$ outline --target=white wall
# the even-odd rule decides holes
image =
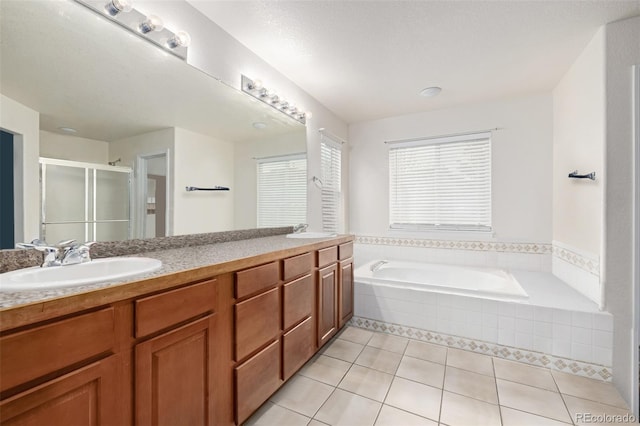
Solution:
[[[233,198],[234,160],[234,154],[233,143],[214,139],[210,137],[177,127],[175,133],[173,235],[180,235],[207,232],[213,232],[234,229],[234,202]],[[189,192],[185,191],[185,186],[212,187],[216,185],[230,187],[232,191],[197,191]]]
[[[601,242],[604,175],[605,115],[605,66],[604,59],[605,32],[603,26],[596,34],[558,84],[553,92],[554,117],[553,138],[554,175],[553,184],[553,239],[581,250],[599,255]],[[596,171],[597,181],[570,179],[566,175],[577,168],[581,174]]]
[[[288,155],[306,152],[306,146],[305,131],[290,133],[266,139],[256,139],[248,141],[234,143],[234,186],[232,190],[234,197],[235,223],[234,229],[244,229],[255,228],[257,224],[257,158]]]
[[[16,164],[17,171],[14,200],[18,207],[15,214],[16,226],[15,238],[16,242],[29,241],[39,237],[40,206],[39,197],[39,113],[1,94],[0,95],[0,128],[14,135],[14,157],[21,158],[21,164]]]
[[[459,107],[353,124],[349,127],[350,155],[350,219],[352,232],[359,235],[392,236],[400,234],[389,230],[388,207],[388,146],[384,141],[451,134],[495,128],[502,128],[492,134],[492,217],[495,239],[499,241],[539,242],[547,243],[551,240],[552,228],[551,204],[552,194],[552,100],[549,94]],[[414,238],[459,239],[478,239],[477,235],[465,233],[454,234],[450,233],[421,232],[412,234]]]
[[[108,142],[74,136],[58,134],[40,130],[40,156],[50,158],[102,164],[107,164],[109,160],[109,146]]]
[[[614,315],[613,366],[613,378],[615,385],[630,405],[635,381],[632,372],[636,370],[632,366],[633,352],[639,349],[633,345],[632,335],[639,324],[633,324],[633,243],[632,239],[633,219],[633,152],[632,81],[632,66],[640,63],[640,50],[637,45],[640,38],[640,17],[636,17],[606,25],[606,112],[605,199],[603,271],[606,309]],[[634,401],[633,405],[637,410],[638,402]]]
[[[322,229],[321,212],[321,193],[311,182],[311,176],[320,176],[320,137],[317,129],[325,128],[340,137],[346,139],[348,127],[346,123],[255,54],[190,5],[184,1],[141,0],[136,3],[136,8],[147,13],[154,13],[164,18],[166,27],[187,30],[193,39],[189,51],[188,63],[219,79],[237,88],[241,87],[241,74],[261,79],[267,87],[272,88],[284,98],[313,113],[313,117],[306,124],[309,185],[308,189],[307,219],[311,229]],[[345,160],[345,173],[348,173],[348,165]],[[345,193],[345,199],[349,201],[349,194]]]

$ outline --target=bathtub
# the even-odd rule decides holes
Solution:
[[[498,269],[473,267],[389,260],[375,260],[357,268],[354,272],[354,278],[357,282],[377,285],[432,292],[487,298],[497,300],[526,302],[529,296],[511,273]]]

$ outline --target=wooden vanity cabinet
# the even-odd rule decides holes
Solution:
[[[2,399],[0,403],[0,423],[9,425],[16,424],[36,425],[101,424],[117,424],[122,420],[116,410],[118,389],[117,385],[118,367],[114,353],[116,346],[114,308],[107,307],[99,310],[52,322],[5,335],[0,338],[0,367]]]
[[[62,310],[58,316],[47,316],[37,323],[20,323],[0,334],[0,423],[4,425],[178,425],[225,425],[241,424],[310,359],[353,314],[353,269],[352,244],[346,243],[312,250],[284,258],[271,257],[263,264],[242,263],[247,268],[237,271],[229,270],[211,278],[162,277],[156,282],[141,283],[147,290],[81,311]]]
[[[354,280],[353,257],[353,242],[349,242],[344,244],[339,245],[339,276],[338,285],[339,283],[338,296],[338,325],[340,329],[352,318],[354,311]]]
[[[135,332],[137,337],[150,336],[149,338],[136,344],[134,349],[135,403],[135,424],[139,426],[148,425],[173,425],[180,424],[207,425],[216,424],[214,393],[215,379],[215,330],[216,279],[211,279],[203,282],[139,299],[134,301],[135,313]]]
[[[320,347],[329,341],[337,332],[339,328],[338,321],[338,247],[334,246],[323,249],[317,251],[316,262],[318,269],[317,274],[317,346]]]

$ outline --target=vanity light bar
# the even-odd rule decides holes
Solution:
[[[140,37],[153,43],[167,51],[184,60],[188,59],[187,58],[188,47],[191,41],[189,34],[183,31],[174,32],[166,28],[161,18],[154,15],[146,15],[133,8],[133,0],[73,0],[77,3],[86,7],[120,25]]]
[[[266,104],[275,108],[303,124],[306,124],[307,119],[311,118],[311,113],[302,111],[293,104],[286,100],[281,98],[276,94],[263,86],[262,82],[259,79],[253,80],[241,74],[241,79],[242,91],[252,96]]]

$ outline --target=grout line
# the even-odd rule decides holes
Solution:
[[[445,370],[443,376],[442,391],[440,397],[440,403],[438,417],[438,421],[439,423],[442,417],[442,409],[444,397],[444,386],[446,378],[447,370],[447,364],[449,353],[449,348],[446,348],[445,357],[445,365],[444,363]]]
[[[566,403],[564,396],[560,391],[557,381],[554,375],[552,374],[551,373],[552,378],[560,396],[564,406],[571,420],[572,425],[576,425],[576,423]]]
[[[495,386],[498,409],[500,420],[501,425],[505,424],[504,423],[502,415],[502,409],[500,403],[500,396],[497,384],[497,380],[495,368],[494,357],[491,357],[491,362],[493,371],[494,381]]]

